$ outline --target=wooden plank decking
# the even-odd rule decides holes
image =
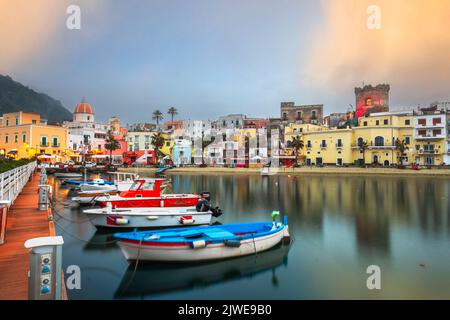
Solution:
[[[0,300],[5,299],[9,300],[28,299],[28,284],[29,256],[28,251],[24,246],[24,242],[31,238],[54,235],[49,224],[47,211],[38,211],[38,187],[40,178],[40,174],[35,173],[30,180],[25,186],[8,213],[7,224],[7,231],[4,245],[0,245],[0,282],[3,288],[0,292]]]

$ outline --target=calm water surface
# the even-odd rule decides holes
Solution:
[[[111,233],[97,231],[82,213],[82,209],[70,204],[69,198],[75,194],[54,181],[56,206],[61,217],[56,216],[59,234],[64,235],[63,262],[65,267],[75,264],[80,266],[82,273],[82,289],[69,291],[69,298],[74,299],[339,299],[383,299],[450,298],[450,180],[441,178],[309,176],[296,177],[282,176],[209,175],[205,176],[185,175],[173,175],[173,192],[190,192],[211,191],[214,202],[224,210],[225,214],[217,220],[223,223],[270,220],[270,214],[274,209],[288,215],[290,232],[295,240],[290,247],[282,246],[258,255],[211,263],[182,265],[166,264],[140,264],[134,273],[135,263],[129,265],[112,239]],[[380,265],[382,290],[369,291],[366,286],[366,270],[369,265]]]

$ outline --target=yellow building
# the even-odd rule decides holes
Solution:
[[[359,127],[340,129],[332,129],[311,125],[292,125],[285,128],[285,138],[286,146],[296,136],[300,136],[304,144],[304,148],[299,151],[299,157],[306,165],[314,165],[329,164],[333,165],[366,164],[379,164],[387,166],[400,163],[409,164],[415,161],[416,150],[413,139],[414,126],[413,112],[388,112],[384,113],[374,113],[368,116],[359,118]],[[402,156],[396,146],[396,139],[404,141],[408,148]],[[360,145],[366,146],[362,149]]]
[[[45,154],[50,155],[54,161],[63,161],[67,160],[69,156],[67,148],[68,134],[67,129],[59,126],[49,125],[37,113],[25,112],[21,112],[7,113],[2,116],[0,124],[0,149],[3,154],[17,159],[24,158],[30,158],[37,154]]]

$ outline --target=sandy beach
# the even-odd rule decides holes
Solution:
[[[420,170],[389,168],[372,168],[340,167],[305,167],[293,168],[280,168],[277,172],[278,175],[360,175],[369,175],[390,176],[394,175],[403,176],[425,176],[450,177],[450,168],[441,168],[443,169],[434,168],[430,169],[424,168]],[[256,168],[236,168],[214,167],[207,167],[203,168],[195,167],[182,167],[167,170],[165,174],[193,174],[197,175],[218,174],[249,174],[260,175],[260,169]],[[130,172],[150,174],[154,174],[157,168],[135,167],[129,167],[127,168],[119,168],[118,170],[122,172]]]

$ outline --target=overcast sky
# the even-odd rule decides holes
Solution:
[[[113,115],[119,116],[124,123],[151,121],[151,112],[158,109],[165,113],[170,105],[180,110],[179,118],[213,119],[227,113],[244,113],[250,116],[278,116],[280,101],[294,101],[300,104],[324,103],[326,113],[344,111],[354,102],[354,87],[366,83],[391,83],[391,106],[408,106],[427,105],[433,101],[450,99],[450,0],[324,0],[119,0],[13,0],[0,0],[0,73],[9,75],[16,80],[60,100],[71,111],[84,96],[95,110],[97,119],[104,120]],[[81,30],[67,30],[66,25],[66,9],[72,3],[81,7]],[[367,29],[367,6],[375,4],[381,8],[381,30]]]

